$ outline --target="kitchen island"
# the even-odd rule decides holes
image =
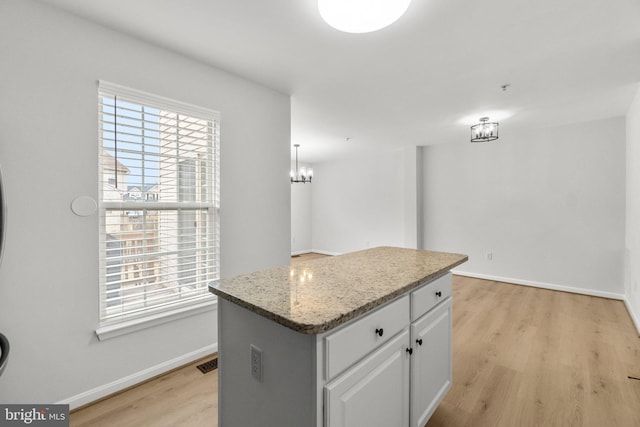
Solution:
[[[219,426],[328,426],[423,426],[451,385],[451,269],[467,260],[465,255],[400,248],[381,247],[333,257],[312,260],[296,265],[281,267],[220,280],[210,284],[210,290],[218,296],[219,396]]]

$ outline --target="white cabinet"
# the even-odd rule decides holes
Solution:
[[[363,317],[343,328],[327,336],[324,340],[326,367],[325,365],[326,379],[330,380],[350,366],[367,355],[401,331],[407,328],[409,323],[410,297],[407,295]]]
[[[281,325],[225,299],[218,299],[219,379],[219,427],[290,426],[301,427],[423,427],[451,385],[451,276],[447,274],[399,295],[393,300],[330,331],[314,335],[302,334]],[[256,379],[252,374],[250,352],[253,345],[262,351],[262,376]]]
[[[409,427],[409,364],[410,359],[407,349],[409,345],[409,334],[408,329],[404,329],[380,348],[333,381],[325,387],[326,427],[352,427],[356,426],[379,427]]]
[[[411,344],[413,348],[413,353],[411,359],[411,427],[423,427],[431,416],[451,385],[452,377],[452,310],[451,297],[447,299],[438,305],[411,325]]]
[[[411,293],[411,322],[415,321],[434,307],[441,302],[452,295],[452,281],[451,274],[449,273],[418,288]]]
[[[452,375],[452,332],[451,275],[448,274],[419,288],[373,313],[346,326],[324,338],[326,385],[324,389],[324,427],[376,426],[423,427],[431,416],[451,385]]]

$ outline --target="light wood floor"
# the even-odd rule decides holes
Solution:
[[[213,358],[208,357],[103,400],[70,413],[70,426],[103,427],[178,426],[217,426],[217,407],[218,403],[217,384],[218,369],[204,375],[195,366]]]
[[[428,423],[428,427],[446,426],[465,427],[503,426],[507,427],[560,426],[627,427],[640,426],[640,381],[628,379],[627,376],[640,377],[640,340],[622,302],[606,299],[454,276],[453,297],[453,383],[451,389]]]
[[[453,285],[453,386],[426,426],[471,427],[533,427],[562,426],[625,427],[640,426],[640,381],[627,378],[631,376],[640,378],[640,341],[622,302],[612,300],[454,276]],[[217,371],[202,375],[195,367],[200,361],[98,403],[72,413],[70,419],[70,426],[217,426]]]

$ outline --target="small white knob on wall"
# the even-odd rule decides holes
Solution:
[[[88,196],[80,196],[73,200],[71,204],[71,209],[75,215],[83,217],[89,216],[95,213],[97,209],[97,205],[96,201],[92,198]]]

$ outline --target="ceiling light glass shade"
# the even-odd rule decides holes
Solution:
[[[498,138],[498,129],[499,123],[496,122],[488,123],[489,117],[484,117],[480,119],[481,123],[471,126],[471,142],[487,142],[499,139]]]
[[[363,33],[372,32],[383,28],[393,23],[405,13],[410,3],[410,0],[318,0],[318,5],[320,14],[325,21],[334,28],[341,31],[351,33]]]

